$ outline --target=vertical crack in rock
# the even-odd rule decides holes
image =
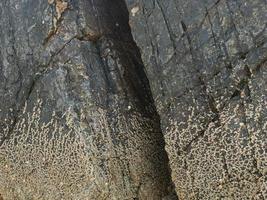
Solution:
[[[171,170],[169,164],[169,159],[167,158],[167,162],[168,170],[166,173],[167,177],[169,180],[169,186],[168,186],[171,193],[169,196],[169,198],[174,200],[177,199],[178,199],[178,197],[174,188],[174,185],[171,178]],[[151,86],[148,86],[149,92],[148,90],[148,95],[151,96],[153,107],[155,110],[158,120],[157,122],[158,124],[160,135],[160,137],[165,147],[165,142],[164,137],[162,133],[160,121],[160,117],[157,112],[156,109],[155,103],[153,99],[152,94],[150,87]],[[173,33],[168,25],[168,23],[166,19],[162,8],[161,7],[159,2],[157,1],[156,1],[160,8],[164,18],[165,22],[166,23],[168,28],[168,32],[174,46],[174,50],[176,49],[175,45],[175,41]],[[143,62],[141,56],[141,54],[139,49],[135,43],[134,39],[132,37],[132,42],[134,43],[134,47],[135,47],[140,61],[139,62],[143,67]],[[167,157],[167,153],[165,150],[165,148],[161,149],[166,156]],[[147,81],[147,84],[149,84],[149,81]],[[130,32],[131,33],[132,33],[131,29]],[[145,75],[144,75],[145,77],[147,76]]]

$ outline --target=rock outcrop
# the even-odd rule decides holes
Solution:
[[[0,193],[4,199],[52,199],[161,199],[169,194],[171,186],[167,157],[164,148],[164,142],[160,127],[159,117],[156,111],[141,59],[139,51],[133,40],[128,23],[128,12],[125,2],[121,0],[98,0],[94,1],[82,0],[77,1],[57,0],[25,0],[7,0],[0,2],[0,37],[1,41],[0,60],[0,111],[0,134]]]
[[[172,172],[172,177],[179,199],[267,199],[267,154],[266,150],[267,142],[267,44],[266,15],[267,5],[265,0],[211,0],[207,1],[191,0],[127,0],[130,16],[130,24],[135,39],[141,50],[143,60],[150,83],[156,106],[161,118],[161,124]]]
[[[0,181],[0,200],[27,199],[58,200],[56,199],[98,200],[107,199],[160,200],[259,199],[267,199],[267,42],[266,17],[267,4],[264,0],[82,0],[0,0],[0,7]]]

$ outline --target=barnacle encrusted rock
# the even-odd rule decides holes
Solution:
[[[164,150],[164,142],[161,132],[159,118],[155,109],[149,86],[138,49],[133,40],[128,23],[128,10],[123,0],[73,1],[22,0],[0,1],[0,37],[1,43],[0,58],[0,193],[3,200],[26,199],[42,199],[46,200],[69,199],[161,199],[169,195],[172,187],[169,173],[167,156]]]
[[[108,199],[137,200],[176,200],[178,195],[179,200],[241,199],[267,199],[267,132],[267,40],[266,14],[267,6],[265,0],[74,0],[0,0],[0,7],[0,200],[29,199],[57,200],[61,199],[98,200]]]
[[[267,42],[266,15],[267,5],[265,0],[212,0],[208,1],[190,0],[127,0],[128,8],[131,14],[130,23],[134,37],[140,49],[150,83],[156,106],[161,118],[161,123],[172,172],[172,177],[179,199],[267,199],[267,154],[266,150],[267,142],[267,83]]]

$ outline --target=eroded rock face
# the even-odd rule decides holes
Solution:
[[[175,184],[179,199],[267,199],[267,184],[266,180],[267,158],[266,154],[267,136],[266,132],[267,120],[267,75],[266,12],[267,8],[265,0],[251,0],[247,1],[237,0],[208,0],[204,1],[194,0],[127,0],[130,16],[130,23],[134,37],[141,50],[142,56],[151,86],[157,109],[160,116],[172,173],[172,179]]]
[[[0,152],[0,199],[172,199],[177,199],[172,192],[172,181],[180,199],[267,199],[267,184],[266,179],[267,157],[266,153],[267,137],[267,91],[266,0],[204,0],[126,0],[127,6],[123,0],[1,0],[0,5]],[[131,30],[140,49],[141,55],[132,37]],[[168,155],[169,160],[164,150],[165,142]],[[168,163],[171,169],[171,179],[169,172]],[[128,23],[130,13],[130,28]],[[145,65],[145,74],[142,59]],[[151,95],[148,78],[151,86]]]
[[[3,199],[136,199],[161,199],[169,195],[170,182],[167,156],[164,150],[164,141],[162,137],[159,120],[154,104],[139,52],[133,40],[128,22],[128,12],[124,0],[97,0],[93,1],[81,0],[76,1],[66,0],[2,0],[0,4],[0,38],[1,42],[0,59],[0,193]]]

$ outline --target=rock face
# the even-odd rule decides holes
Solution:
[[[161,131],[159,117],[156,111],[138,48],[133,40],[128,22],[128,12],[125,2],[121,0],[80,0],[76,1],[58,0],[0,0],[0,38],[1,42],[0,59],[0,160],[0,193],[3,199],[42,199],[46,200],[71,199],[161,199],[170,193],[171,187],[167,156],[164,149],[164,142]]]
[[[267,139],[267,56],[266,12],[267,8],[265,0],[97,0],[1,0],[0,5],[0,177],[0,199],[8,200],[19,199],[42,199],[46,200],[69,199],[85,200],[120,199],[161,200],[182,199],[267,199],[267,157],[266,153]]]
[[[156,106],[161,118],[161,124],[165,140],[172,173],[172,177],[179,199],[267,199],[267,128],[267,44],[266,15],[267,5],[265,0],[202,0],[127,0],[130,16],[130,24],[135,39],[140,49],[150,83]]]

